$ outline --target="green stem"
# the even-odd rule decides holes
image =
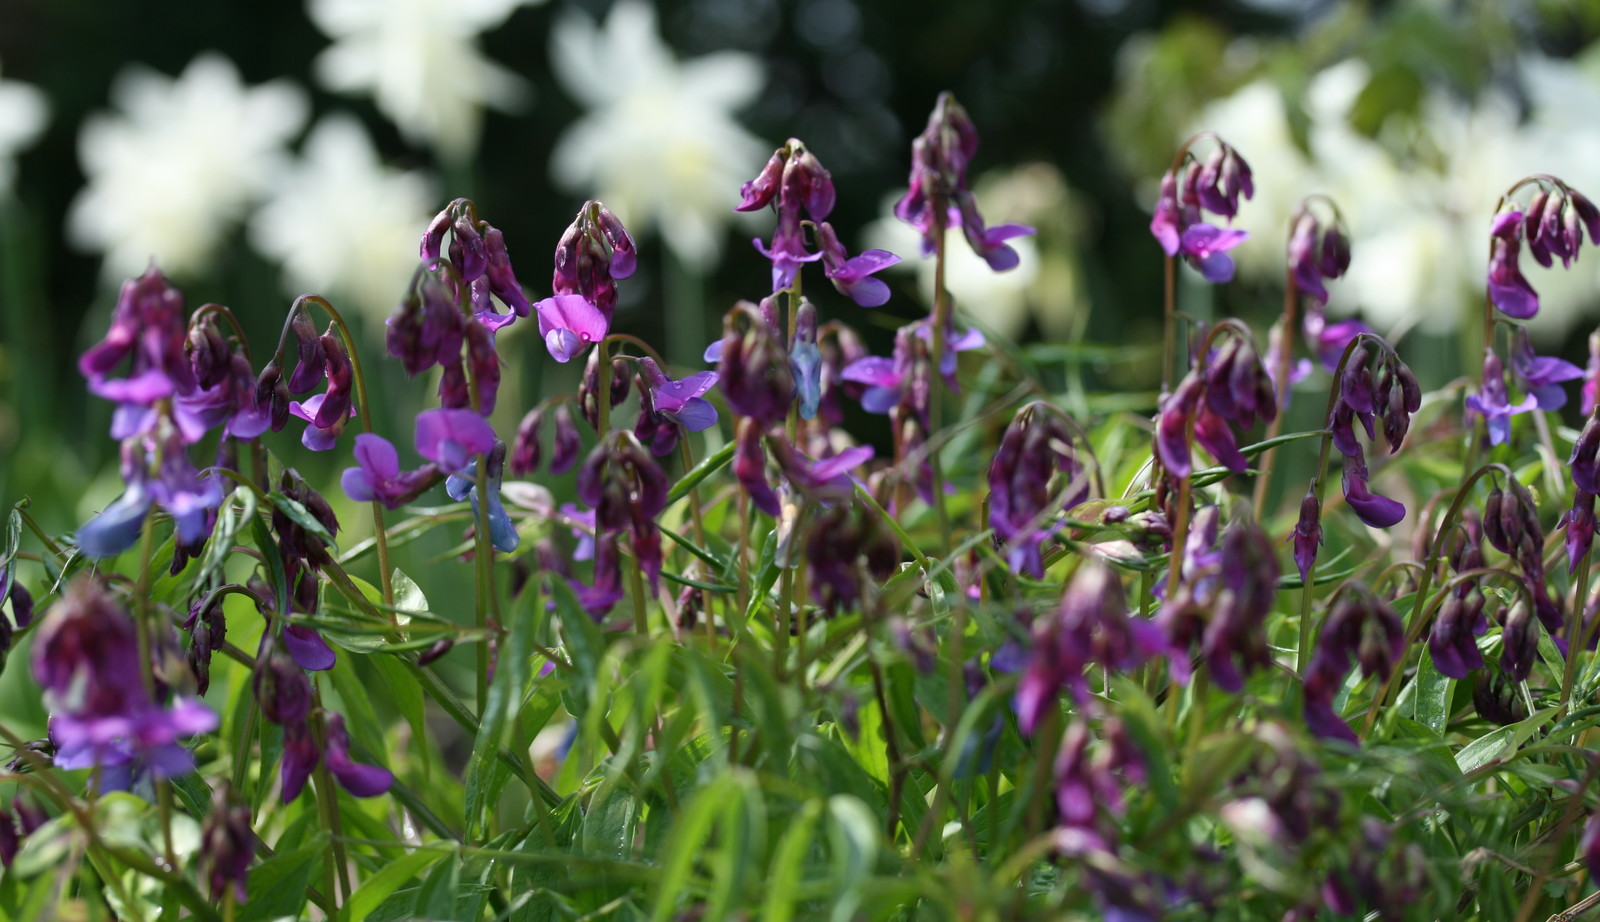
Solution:
[[[1280,434],[1285,417],[1290,387],[1289,379],[1292,362],[1295,323],[1298,304],[1299,290],[1292,267],[1286,273],[1284,307],[1281,322],[1282,337],[1281,348],[1275,373],[1276,391],[1276,413],[1266,432],[1266,440],[1270,441]],[[1262,454],[1258,462],[1260,471],[1254,491],[1254,506],[1258,514],[1263,514],[1266,506],[1276,451],[1268,450]]]
[[[940,535],[942,551],[948,551],[952,544],[949,519],[945,497],[941,447],[934,439],[935,433],[942,430],[942,360],[947,347],[947,332],[952,321],[950,296],[945,286],[947,249],[945,223],[947,216],[935,212],[933,219],[933,229],[935,268],[933,322],[929,392],[929,431],[926,435],[929,446],[929,459],[933,481],[934,507]]]
[[[596,424],[597,439],[603,440],[610,429],[611,362],[609,356],[609,337],[602,339],[594,345],[598,372]]]

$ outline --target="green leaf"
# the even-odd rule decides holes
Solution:
[[[393,606],[398,613],[426,613],[431,610],[427,598],[415,581],[398,568],[394,568],[391,575],[391,582],[393,594]],[[403,615],[399,623],[407,623]]]
[[[563,641],[576,673],[574,685],[583,688],[592,686],[606,647],[606,641],[598,626],[583,608],[569,584],[565,580],[555,579],[550,581]],[[581,719],[587,710],[587,697],[579,690],[563,696],[573,716]]]
[[[174,790],[194,817],[203,819],[211,812],[212,790],[198,773],[191,772],[171,779]]]
[[[432,870],[423,882],[416,898],[415,909],[417,917],[435,922],[469,922],[457,913],[457,897],[461,887],[460,877],[461,861],[459,854],[452,854]]]
[[[431,739],[425,720],[424,694],[418,683],[414,681],[405,666],[396,657],[379,655],[365,658],[367,662],[376,670],[386,693],[409,725],[413,733],[413,739],[420,741]],[[424,745],[414,748],[420,755],[425,773],[433,761],[429,756],[434,747]]]
[[[798,888],[806,856],[811,846],[813,830],[822,813],[824,803],[820,800],[811,800],[804,805],[798,815],[791,820],[778,843],[765,883],[765,896],[759,917],[767,922],[788,922],[794,915]]]
[[[1456,681],[1438,672],[1431,656],[1425,655],[1421,657],[1417,675],[1413,682],[1415,686],[1412,701],[1414,719],[1438,733],[1443,733],[1449,720],[1450,705]]]
[[[665,858],[651,915],[652,922],[664,922],[673,916],[681,898],[686,897],[694,865],[701,858],[704,847],[718,818],[737,797],[737,783],[732,775],[724,773],[700,789],[693,799],[678,812],[662,852]]]
[[[523,701],[530,678],[531,664],[535,644],[533,618],[530,612],[518,610],[509,613],[510,629],[506,642],[501,648],[493,681],[489,687],[470,759],[466,782],[466,818],[469,831],[477,829],[486,818],[484,809],[497,798],[499,785],[504,783],[506,772],[498,767],[497,752],[507,744],[515,709]],[[536,592],[532,605],[536,607],[541,604]]]
[[[729,442],[716,452],[703,460],[676,482],[669,490],[668,499],[669,505],[687,496],[690,491],[710,475],[725,466],[731,461],[736,446],[734,442]]]
[[[323,852],[329,846],[327,833],[319,833],[308,845],[289,851],[281,851],[251,869],[247,879],[248,900],[239,911],[238,922],[266,922],[286,917],[299,917],[305,905],[307,890],[315,873],[321,865]]]
[[[387,864],[357,887],[344,908],[344,922],[364,922],[369,914],[400,887],[442,856],[445,852],[419,849]]]
[[[1499,757],[1515,736],[1515,726],[1507,726],[1498,728],[1471,742],[1456,753],[1456,763],[1463,773],[1468,773]]]

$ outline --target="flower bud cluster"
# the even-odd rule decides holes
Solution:
[[[1600,211],[1587,197],[1558,180],[1549,181],[1540,179],[1539,188],[1524,211],[1513,208],[1496,213],[1491,226],[1491,252],[1487,279],[1490,298],[1496,307],[1507,316],[1523,320],[1535,317],[1539,306],[1538,295],[1521,271],[1518,262],[1523,242],[1540,266],[1550,267],[1558,257],[1567,268],[1577,256],[1587,229],[1591,243],[1600,243]]]
[[[1210,282],[1223,283],[1232,279],[1236,267],[1227,253],[1249,236],[1245,231],[1219,227],[1203,222],[1203,212],[1209,212],[1230,221],[1238,214],[1240,198],[1253,198],[1254,187],[1251,170],[1237,150],[1220,139],[1213,138],[1218,146],[1203,162],[1187,154],[1183,166],[1164,175],[1150,230],[1168,257],[1182,256]]]
[[[988,470],[989,524],[998,540],[1008,545],[1007,558],[1013,570],[1036,579],[1043,577],[1041,546],[1055,534],[1057,513],[1075,507],[1089,498],[1089,482],[1085,466],[1080,462],[1074,438],[1063,415],[1048,404],[1038,400],[1021,408],[1005,431]]]
[[[1397,614],[1384,602],[1359,583],[1351,583],[1340,594],[1323,622],[1316,650],[1304,676],[1304,714],[1308,727],[1319,737],[1357,742],[1357,736],[1333,709],[1333,700],[1343,685],[1353,657],[1364,676],[1385,679],[1401,663],[1405,645],[1404,629]]]
[[[1355,434],[1354,423],[1360,422],[1369,440],[1376,441],[1375,423],[1381,417],[1383,434],[1392,454],[1400,448],[1409,429],[1411,415],[1421,408],[1421,390],[1412,372],[1382,341],[1372,337],[1349,349],[1336,385],[1337,391],[1328,423],[1334,446],[1343,456],[1343,489],[1347,503],[1360,519],[1371,527],[1385,528],[1398,523],[1405,515],[1404,504],[1369,491],[1368,484],[1370,477],[1362,447]]]

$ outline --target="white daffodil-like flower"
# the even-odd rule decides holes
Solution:
[[[13,157],[20,150],[34,141],[41,132],[46,122],[48,110],[43,94],[32,86],[15,81],[0,80],[0,196],[8,195],[12,185],[15,168]]]
[[[194,60],[177,80],[136,65],[126,68],[113,82],[111,96],[117,112],[90,115],[79,134],[79,157],[89,181],[70,207],[68,233],[76,246],[105,253],[104,272],[109,279],[140,273],[154,258],[168,274],[183,275],[203,270],[226,233],[286,164],[285,143],[302,127],[307,113],[303,90],[285,80],[246,88],[231,60],[210,52]]]
[[[1275,85],[1264,79],[1209,107],[1196,124],[1214,130],[1237,146],[1253,166],[1258,196],[1246,205],[1237,223],[1250,229],[1253,238],[1239,250],[1241,272],[1265,279],[1281,275],[1289,217],[1304,194],[1323,193],[1336,202],[1351,229],[1353,257],[1348,275],[1330,287],[1335,314],[1358,309],[1379,331],[1416,325],[1435,332],[1449,331],[1481,308],[1487,268],[1489,226],[1501,192],[1535,168],[1553,172],[1583,191],[1600,190],[1600,168],[1590,154],[1600,142],[1600,81],[1574,63],[1535,57],[1521,62],[1530,113],[1521,121],[1517,104],[1500,91],[1485,92],[1471,105],[1444,91],[1429,91],[1421,102],[1415,131],[1398,153],[1395,138],[1370,139],[1351,128],[1349,113],[1370,75],[1365,63],[1348,59],[1314,75],[1306,93],[1309,157],[1291,142],[1288,121]],[[1540,295],[1540,313],[1529,325],[1549,338],[1564,335],[1593,303],[1599,263],[1581,259],[1570,269],[1553,271],[1524,266]]]
[[[481,54],[477,36],[502,24],[516,8],[544,0],[308,0],[308,14],[317,27],[335,43],[314,61],[318,81],[332,91],[372,94],[379,110],[397,125],[409,141],[431,145],[444,158],[460,162],[476,151],[484,106],[514,112],[528,97],[524,81]]]
[[[296,291],[311,291],[350,299],[370,316],[381,318],[394,308],[418,262],[417,238],[431,217],[435,198],[433,181],[419,172],[404,172],[383,166],[364,128],[351,116],[338,114],[320,120],[305,141],[301,158],[280,180],[272,194],[250,220],[250,240],[258,250],[283,264],[286,285]]]
[[[552,155],[553,178],[564,188],[600,198],[636,232],[649,225],[659,226],[666,245],[687,262],[702,267],[718,257],[722,230],[731,218],[742,183],[754,177],[770,150],[738,124],[731,114],[754,100],[764,83],[761,65],[752,55],[736,52],[716,53],[680,63],[658,35],[655,8],[642,0],[619,0],[601,27],[579,14],[564,15],[553,28],[551,52],[553,69],[564,87],[590,111],[560,138]]]

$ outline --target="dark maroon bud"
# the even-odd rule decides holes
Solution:
[[[1519,599],[1504,616],[1502,631],[1502,653],[1500,664],[1506,675],[1516,682],[1525,682],[1537,660],[1538,627],[1532,611],[1526,601]]]
[[[677,613],[676,627],[681,631],[691,630],[698,624],[703,608],[702,591],[692,586],[683,586],[680,590],[676,599]]]
[[[1313,489],[1309,489],[1302,501],[1300,515],[1292,535],[1293,555],[1303,583],[1309,580],[1309,572],[1316,559],[1319,547],[1322,542],[1322,530],[1320,524],[1321,505]]]
[[[602,205],[598,208],[597,219],[601,233],[612,250],[609,263],[609,275],[614,280],[624,280],[634,273],[636,266],[636,246],[634,240],[621,222],[615,215]]]
[[[1492,665],[1476,673],[1473,683],[1473,703],[1478,714],[1493,724],[1504,726],[1520,723],[1529,716],[1516,683],[1508,680],[1505,674]]]
[[[1549,192],[1541,188],[1531,200],[1522,220],[1524,232],[1531,254],[1543,267],[1550,267],[1552,263],[1549,242],[1543,238],[1544,226],[1544,219],[1548,210],[1558,207],[1552,200]]]
[[[781,205],[788,205],[792,202],[803,205],[806,212],[813,221],[823,221],[830,215],[835,203],[835,190],[830,174],[815,156],[798,141],[790,138],[789,144],[790,156],[785,168]]]
[[[1596,459],[1600,452],[1600,414],[1592,414],[1581,431],[1569,459],[1569,465],[1574,483],[1579,489],[1592,494],[1600,494],[1600,459]]]
[[[666,507],[667,479],[654,460],[631,433],[619,430],[611,433],[591,451],[578,473],[577,492],[580,499],[595,510],[597,528],[609,531],[620,531],[629,527],[633,520],[632,507],[639,507],[645,516],[652,519]]]
[[[498,229],[485,224],[483,237],[485,254],[487,261],[486,276],[490,292],[509,307],[516,316],[525,317],[531,313],[531,306],[512,268],[502,232]]]
[[[243,905],[247,898],[246,884],[249,868],[254,856],[256,837],[251,826],[250,805],[236,801],[225,782],[216,789],[211,810],[202,826],[200,855],[201,873],[208,883],[208,892],[212,903],[220,903],[231,889],[234,902]]]
[[[255,396],[258,406],[266,409],[271,430],[275,432],[280,431],[286,426],[290,415],[291,396],[283,379],[280,364],[275,360],[268,364],[257,379]]]
[[[554,433],[550,473],[559,475],[568,472],[576,462],[582,449],[582,438],[578,428],[566,404],[559,404],[554,411]]]
[[[466,319],[456,301],[455,294],[442,278],[430,275],[424,278],[420,288],[422,311],[421,347],[423,354],[416,357],[422,371],[436,364],[446,364],[459,360],[464,340]],[[412,360],[406,358],[407,370],[414,374]]]
[[[1498,508],[1499,526],[1497,530],[1506,546],[1502,547],[1491,538],[1491,542],[1496,548],[1514,556],[1518,555],[1525,534],[1524,527],[1525,518],[1523,514],[1520,492],[1516,484],[1512,484],[1509,490],[1504,493]]]
[[[139,649],[133,618],[93,579],[79,578],[47,612],[35,635],[31,652],[33,677],[46,692],[46,700],[72,701],[79,716],[102,716],[126,714],[129,699],[145,695],[138,655],[130,656],[127,651]]]
[[[435,356],[431,344],[426,344],[424,311],[422,298],[416,289],[412,288],[401,302],[397,310],[388,320],[385,338],[387,354],[400,360],[408,375],[415,375],[433,366]]]
[[[1322,242],[1319,265],[1320,271],[1325,278],[1338,278],[1343,276],[1347,270],[1350,262],[1350,248],[1348,240],[1339,224],[1335,223],[1324,231]]]
[[[1408,401],[1403,381],[1399,375],[1394,375],[1389,383],[1382,410],[1383,428],[1385,439],[1390,447],[1391,455],[1401,447],[1409,428],[1410,414],[1406,409]]]
[[[781,510],[780,502],[767,479],[766,468],[766,457],[762,442],[762,429],[755,419],[747,418],[739,421],[733,465],[736,478],[749,495],[753,504],[762,511],[774,517],[778,516]]]
[[[751,418],[765,426],[774,424],[786,418],[795,396],[795,386],[788,352],[780,340],[776,328],[765,321],[756,305],[743,300],[729,311],[724,320],[723,353],[718,367],[719,383],[730,408],[738,415]]]
[[[599,390],[601,383],[598,362],[599,350],[591,350],[587,358],[583,375],[580,380],[577,395],[580,410],[592,429],[599,435],[603,435],[599,430]]]
[[[321,338],[321,347],[326,359],[325,363],[328,385],[323,401],[311,423],[319,429],[331,430],[336,434],[342,430],[347,421],[353,402],[354,381],[352,364],[340,337],[331,325]]]
[[[226,343],[208,316],[207,318],[189,328],[187,338],[187,346],[191,366],[198,386],[208,389],[221,382],[231,369],[231,354]]]
[[[302,724],[310,713],[313,697],[312,688],[305,672],[283,648],[269,639],[258,658],[253,678],[253,689],[263,716],[279,727]]]
[[[297,395],[308,393],[320,385],[327,371],[323,345],[308,311],[297,309],[290,324],[297,346],[297,363],[288,383],[290,392]]]
[[[465,283],[472,283],[487,271],[489,260],[484,240],[478,231],[468,209],[464,207],[458,209],[452,225],[452,238],[449,250],[450,260]]]
[[[742,200],[734,209],[745,212],[758,210],[770,204],[778,192],[785,168],[787,148],[781,148],[771,156],[758,175],[752,180],[743,184],[741,191]]]
[[[1567,529],[1565,541],[1569,559],[1569,574],[1575,573],[1579,565],[1590,553],[1596,531],[1595,496],[1578,489],[1575,494],[1573,506],[1563,516],[1559,524]]]
[[[22,839],[17,822],[10,811],[0,805],[0,865],[9,870],[19,849]]]
[[[1495,549],[1507,554],[1512,553],[1513,545],[1508,539],[1502,524],[1501,508],[1505,501],[1505,493],[1497,486],[1491,489],[1486,500],[1482,519],[1484,536]]]
[[[896,538],[876,516],[869,516],[853,503],[822,507],[811,524],[807,542],[807,559],[811,569],[810,597],[830,616],[841,610],[858,606],[861,602],[865,577],[869,576],[882,582],[897,570],[900,560],[900,547]]]
[[[540,437],[544,414],[542,408],[536,406],[524,416],[517,429],[511,453],[510,470],[514,476],[523,477],[538,470],[541,458],[541,446]]]
[[[1482,668],[1484,661],[1475,639],[1487,628],[1482,617],[1483,595],[1475,589],[1469,589],[1471,594],[1465,599],[1453,593],[1443,603],[1431,629],[1429,647],[1436,669],[1445,676],[1456,679],[1465,679],[1476,669]],[[1468,599],[1476,599],[1475,603],[1469,607]]]
[[[633,378],[631,362],[624,358],[619,357],[612,360],[612,378],[610,390],[610,405],[613,410],[624,402],[630,394],[630,389]]]
[[[1358,413],[1371,413],[1374,408],[1374,391],[1372,375],[1369,366],[1371,353],[1366,345],[1359,345],[1350,353],[1340,380],[1340,400]]]
[[[472,391],[464,363],[457,360],[443,366],[437,393],[442,408],[449,409],[469,409],[472,402]]]
[[[450,638],[442,638],[421,652],[418,657],[418,666],[427,666],[443,657],[453,647],[454,641]]]
[[[188,664],[196,682],[197,694],[205,694],[209,687],[211,658],[215,650],[221,648],[226,636],[226,624],[219,598],[213,598],[211,604],[203,610],[199,607],[204,600],[199,600],[192,606],[185,626],[190,630],[192,641],[187,657]]]
[[[465,202],[465,199],[456,199],[450,203],[432,219],[422,238],[419,253],[420,259],[424,261],[433,261],[438,259],[442,251],[444,236],[451,227],[457,207]]]
[[[482,323],[472,319],[466,326],[467,364],[471,370],[472,384],[477,396],[477,411],[487,417],[493,412],[501,379],[500,362],[496,351],[494,334]]]
[[[1588,231],[1591,243],[1600,245],[1600,209],[1597,209],[1593,202],[1576,190],[1570,190],[1569,194],[1571,203],[1575,211],[1584,224]]]

